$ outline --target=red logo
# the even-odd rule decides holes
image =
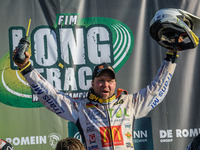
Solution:
[[[113,126],[109,127],[100,127],[101,138],[102,146],[103,147],[107,147],[112,146],[112,141],[114,146],[120,145],[124,145],[124,143],[122,133],[121,126]]]
[[[96,143],[96,139],[95,134],[91,134],[90,136],[89,134],[89,139],[90,143]]]

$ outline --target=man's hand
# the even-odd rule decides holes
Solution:
[[[183,41],[183,37],[181,36],[180,35],[178,39],[178,43],[184,42]],[[175,39],[171,39],[171,42],[174,43],[175,43]],[[170,50],[167,50],[172,53],[174,52],[174,49]],[[179,52],[178,50],[177,53]]]
[[[175,59],[179,57],[178,53],[179,51],[179,49],[178,48],[174,49],[176,48],[172,49],[169,49],[167,53],[166,51],[167,57],[166,56],[165,60],[170,61],[173,63],[177,60]],[[181,36],[179,36],[177,40],[178,40],[178,44],[179,43],[183,42],[183,37]],[[171,42],[174,43],[175,43],[176,40],[175,39],[171,39]]]
[[[174,53],[174,49],[169,49],[167,53],[168,54],[169,54],[173,55]],[[184,42],[183,41],[183,37],[181,36],[179,36],[178,43]],[[175,39],[171,39],[172,42],[175,42]],[[177,53],[179,52],[178,50]]]
[[[27,52],[25,52],[25,59],[23,63],[18,63],[14,61],[13,57],[15,56],[17,48],[16,47],[12,54],[12,58],[16,65],[21,69],[25,67],[28,63],[30,58],[30,54]]]

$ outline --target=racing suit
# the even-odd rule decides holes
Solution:
[[[200,134],[194,138],[190,144],[189,144],[185,150],[200,150]]]
[[[161,67],[158,72],[156,76],[150,85],[134,94],[129,94],[122,92],[124,90],[118,90],[117,96],[114,95],[110,98],[105,100],[97,97],[91,89],[89,90],[87,98],[79,99],[74,99],[64,93],[59,91],[55,88],[46,80],[30,65],[25,69],[21,72],[24,76],[33,90],[37,95],[40,101],[46,108],[55,113],[59,116],[67,120],[74,122],[77,126],[79,130],[82,137],[83,142],[87,150],[125,150],[134,149],[132,135],[133,131],[134,119],[140,118],[145,116],[156,106],[161,103],[167,93],[169,85],[176,66],[176,64],[166,60],[164,60]]]

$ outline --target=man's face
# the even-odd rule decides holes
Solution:
[[[111,73],[111,72],[105,70],[105,71],[102,72],[99,76],[94,78],[94,81],[92,81],[92,88],[93,88],[96,95],[103,99],[107,99],[111,97],[114,94],[116,86],[116,81],[113,77]]]

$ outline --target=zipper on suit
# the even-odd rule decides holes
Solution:
[[[112,150],[114,150],[114,146],[113,139],[112,131],[110,119],[110,116],[108,112],[109,107],[108,109],[109,105],[110,104],[106,104],[105,108],[106,108],[107,115],[108,121],[108,127],[110,131],[110,135],[111,145]]]

